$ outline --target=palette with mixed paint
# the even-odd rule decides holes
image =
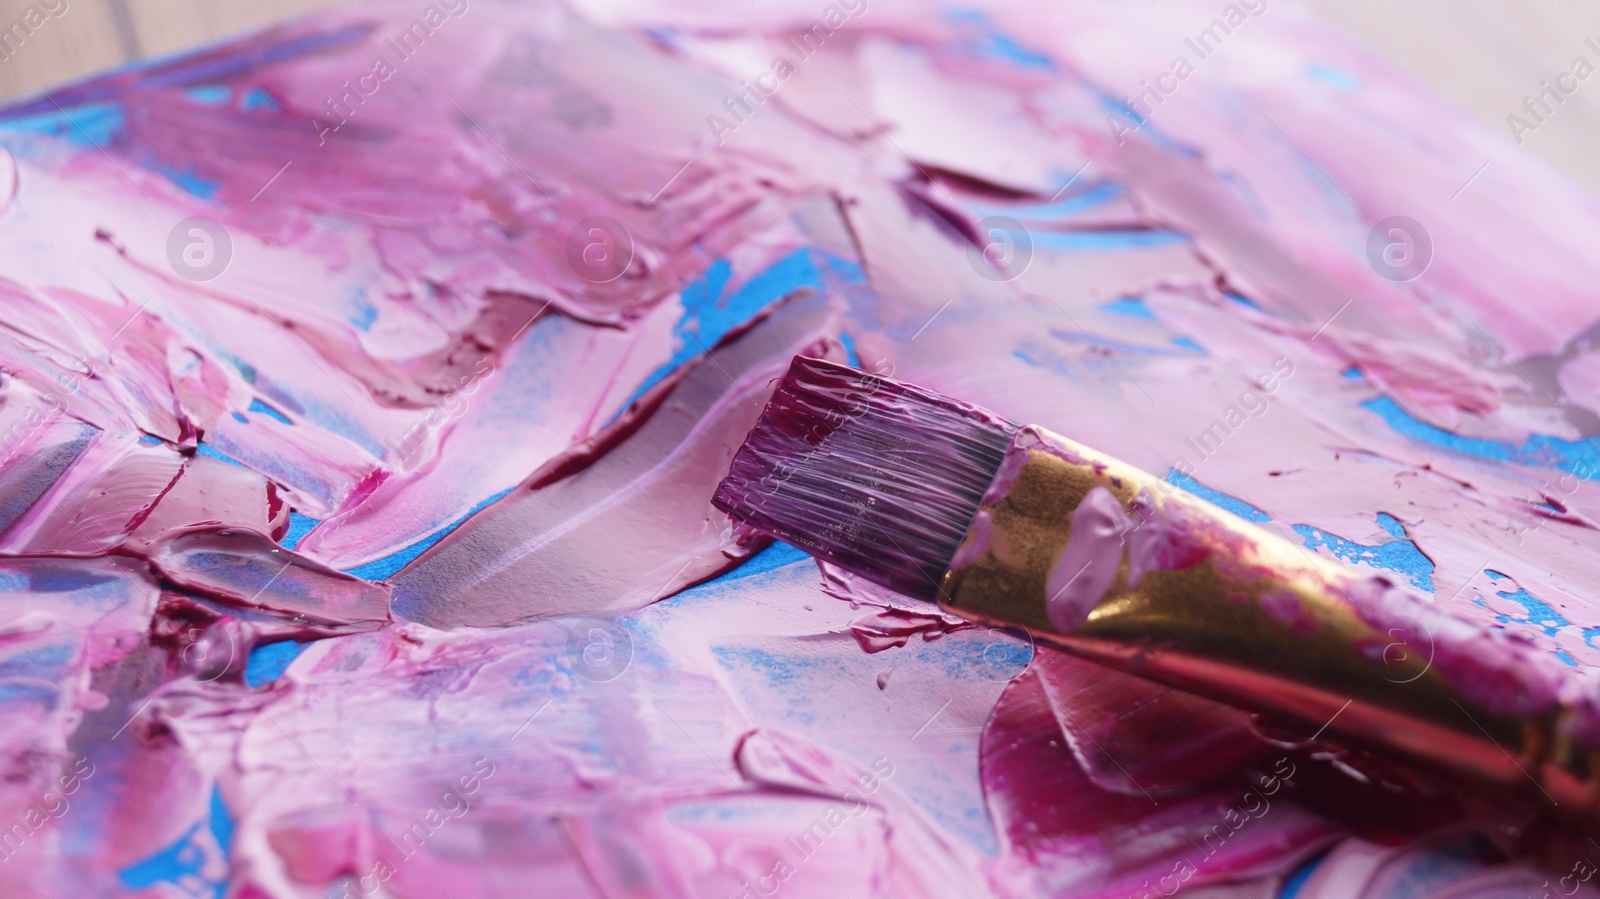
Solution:
[[[1405,582],[1466,618],[1514,631],[1575,668],[1600,663],[1595,517],[1600,358],[1594,337],[1600,204],[1287,5],[1213,4],[725,4],[632,0],[565,6],[444,0],[343,9],[214,49],[69,86],[0,110],[0,869],[4,896],[567,897],[1502,896],[1590,890],[1600,853],[1535,846],[1525,821],[1495,821],[1362,755],[1285,741],[1241,713],[1069,659],[863,585],[729,520],[709,499],[778,376],[797,353],[857,363],[1073,436],[1325,554]]]

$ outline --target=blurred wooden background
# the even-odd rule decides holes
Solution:
[[[1299,0],[1494,129],[1509,136],[1506,115],[1520,111],[1524,97],[1542,90],[1541,81],[1570,70],[1576,55],[1595,56],[1583,43],[1590,36],[1600,45],[1600,0]],[[141,58],[167,55],[284,20],[303,12],[358,0],[0,0],[0,30],[25,17],[31,5],[45,20],[14,54],[0,62],[0,99],[22,95]],[[1600,191],[1600,78],[1591,85],[1587,81],[1535,132],[1525,135],[1521,150],[1541,157]],[[1041,0],[1045,2],[1084,2],[1080,0]]]

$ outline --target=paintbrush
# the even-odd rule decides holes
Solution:
[[[1519,636],[1456,619],[1384,578],[1356,571],[1203,501],[1150,474],[1036,426],[1022,426],[981,409],[905,383],[830,362],[797,357],[737,455],[712,502],[739,520],[860,577],[964,618],[1028,632],[1038,640],[1110,667],[1303,727],[1304,733],[1423,764],[1529,800],[1585,827],[1598,821],[1594,773],[1600,769],[1600,704],[1594,683]]]

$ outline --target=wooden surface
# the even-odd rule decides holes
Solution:
[[[1600,48],[1600,0],[1301,0],[1395,65],[1509,138],[1508,114],[1522,113],[1523,100],[1572,66],[1580,54],[1600,68],[1600,52],[1584,43],[1591,36]],[[0,66],[0,98],[20,96],[141,58],[170,55],[195,46],[269,25],[306,11],[357,0],[0,0],[0,31],[24,19],[31,5],[40,24]],[[1589,78],[1532,132],[1525,134],[1517,151],[1535,154],[1600,191],[1600,75]],[[1037,0],[1041,2],[1092,2],[1088,0]]]

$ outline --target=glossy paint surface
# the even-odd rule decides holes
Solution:
[[[793,897],[1265,895],[1326,848],[1298,895],[1515,895],[1588,886],[1595,866],[1577,849],[1540,869],[1507,857],[1511,831],[1437,836],[1454,796],[1407,780],[1404,803],[1350,785],[1404,781],[1371,759],[1301,745],[1226,709],[1053,656],[1006,635],[952,621],[755,537],[709,505],[713,489],[793,354],[847,360],[1074,437],[1343,560],[1406,584],[1478,623],[1503,625],[1574,668],[1600,662],[1596,513],[1600,378],[1593,335],[1600,204],[1285,4],[731,4],[614,0],[577,8],[456,0],[346,9],[219,49],[65,88],[0,114],[0,708],[0,892],[16,896],[417,896]]]

